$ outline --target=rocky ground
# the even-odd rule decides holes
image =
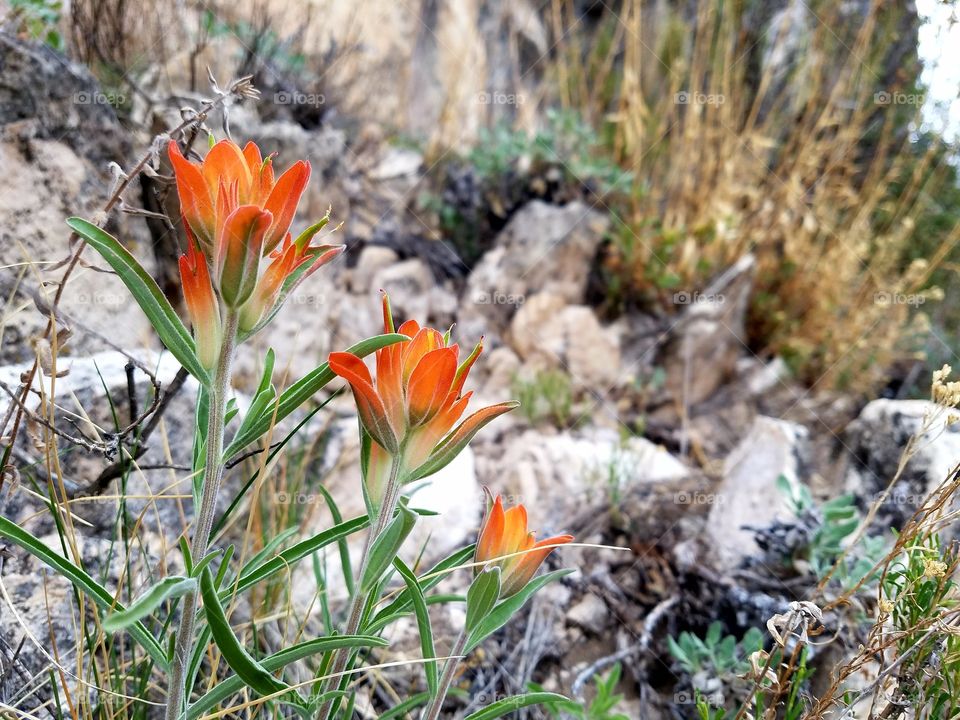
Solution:
[[[550,561],[579,569],[540,595],[524,617],[482,649],[497,662],[476,662],[461,679],[479,701],[532,681],[569,692],[586,693],[586,678],[616,659],[625,661],[631,717],[671,717],[677,696],[699,681],[684,674],[666,649],[665,638],[686,630],[703,632],[714,619],[738,637],[805,595],[817,579],[779,566],[772,540],[810,531],[790,508],[788,488],[806,487],[820,501],[849,491],[864,510],[894,475],[901,452],[928,408],[922,401],[877,400],[864,406],[849,397],[812,392],[793,383],[782,360],[755,357],[741,340],[755,264],[748,255],[717,277],[713,286],[670,318],[631,314],[607,323],[591,303],[588,284],[610,224],[606,214],[582,197],[529,199],[510,210],[478,260],[469,262],[417,210],[416,197],[432,181],[421,153],[386,142],[373,128],[348,131],[335,125],[307,128],[288,118],[261,119],[253,103],[232,109],[231,133],[278,154],[278,165],[308,157],[315,173],[298,222],[320,217],[331,205],[348,253],[302,286],[273,326],[244,351],[235,385],[241,403],[258,378],[258,359],[269,346],[278,354],[276,380],[280,386],[319,365],[327,355],[379,330],[379,288],[389,291],[397,315],[449,327],[464,345],[484,337],[486,351],[472,378],[477,407],[523,394],[527,406],[483,431],[473,447],[418,495],[418,503],[442,513],[418,530],[435,558],[472,539],[482,511],[482,485],[527,504],[541,532],[570,531],[582,542],[619,546],[627,551],[569,549]],[[145,148],[144,133],[115,118],[108,106],[67,102],[77,94],[98,92],[90,75],[47,51],[0,35],[0,62],[5,78],[0,98],[0,155],[7,176],[18,178],[0,196],[1,289],[5,298],[0,387],[14,389],[35,354],[52,355],[38,338],[52,281],[68,251],[63,221],[68,215],[93,215],[111,191],[118,170]],[[47,477],[50,443],[40,420],[30,414],[15,452],[20,478],[7,478],[0,490],[0,511],[56,545],[51,521],[37,492],[54,480],[76,498],[74,530],[84,541],[84,554],[110,583],[120,575],[106,541],[116,522],[116,492],[109,428],[122,427],[148,403],[152,386],[177,387],[177,366],[160,348],[119,282],[89,252],[63,293],[61,324],[72,333],[43,381],[56,395],[64,432],[87,443],[58,438],[59,471]],[[189,516],[188,502],[143,499],[181,481],[190,456],[195,385],[179,386],[131,476],[129,513],[142,518],[140,551],[153,563],[174,563],[171,543]],[[10,596],[0,603],[0,666],[16,660],[2,678],[31,678],[47,664],[43,641],[74,622],[67,588],[16,549],[1,550],[3,584]],[[352,399],[345,393],[312,420],[301,443],[323,446],[312,468],[347,516],[362,511],[355,460],[358,452]],[[883,509],[893,527],[907,518],[924,492],[943,479],[960,453],[957,426],[929,436]],[[164,224],[118,212],[107,225],[155,275],[176,302],[175,238]],[[330,518],[308,485],[284,501],[311,505],[303,514],[304,532],[323,528]],[[125,197],[130,206],[163,208],[157,181],[149,179]],[[176,120],[179,105],[172,101],[138,120],[137,127],[157,127]],[[293,579],[294,603],[310,595],[307,575]]]

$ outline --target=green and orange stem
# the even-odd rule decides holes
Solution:
[[[201,504],[196,515],[194,531],[190,546],[191,556],[198,563],[207,553],[214,517],[217,499],[224,471],[223,452],[225,420],[232,366],[235,353],[238,317],[236,312],[228,311],[224,326],[224,333],[217,364],[209,390],[209,410],[207,428]],[[165,720],[179,720],[183,717],[187,698],[186,677],[188,664],[193,651],[195,622],[197,605],[197,595],[195,591],[184,595],[179,626],[175,638],[174,653],[171,665]]]

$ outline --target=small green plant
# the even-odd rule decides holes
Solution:
[[[533,168],[551,166],[558,167],[567,183],[587,184],[600,195],[630,192],[632,184],[632,174],[621,169],[603,149],[604,143],[594,128],[573,111],[547,109],[544,128],[533,135],[521,130],[515,130],[503,123],[481,130],[478,144],[468,155],[468,159],[483,179],[489,181],[519,170],[522,163],[527,162]]]
[[[778,488],[787,496],[790,507],[799,520],[813,522],[816,526],[808,546],[804,550],[805,559],[818,579],[822,579],[833,571],[833,576],[843,589],[855,587],[875,568],[877,563],[886,553],[887,544],[881,536],[864,536],[853,551],[845,554],[844,546],[859,527],[861,520],[852,495],[846,494],[818,505],[805,485],[792,485],[782,474],[777,481]],[[834,572],[834,566],[842,555],[842,559]]]
[[[957,566],[956,548],[942,548],[937,534],[916,539],[890,567],[882,583],[881,611],[889,611],[890,619],[897,634],[897,656],[904,660],[898,674],[894,700],[913,708],[916,717],[956,718],[960,712],[960,636],[954,632],[931,632],[931,628],[955,623],[958,607],[955,582],[951,578]]]
[[[63,3],[59,0],[10,0],[10,7],[14,15],[18,20],[23,31],[31,38],[40,40],[52,48],[59,51],[63,51],[63,39],[59,29]]]
[[[712,706],[699,690],[696,694],[696,709],[700,720],[725,720],[727,713],[726,708]]]
[[[528,380],[518,377],[514,378],[513,391],[521,405],[522,411],[531,424],[537,424],[548,421],[560,428],[570,427],[572,419],[573,391],[570,376],[559,370],[539,371],[533,378]]]
[[[563,718],[572,718],[576,720],[628,720],[628,715],[616,711],[623,699],[623,694],[616,693],[616,689],[621,677],[621,663],[616,663],[605,676],[596,676],[593,683],[594,687],[594,697],[589,703],[570,700],[557,702],[544,705],[550,717],[556,720]],[[532,691],[543,691],[541,687],[531,682],[529,686]]]
[[[723,636],[723,624],[716,620],[708,628],[706,635],[702,639],[689,631],[681,632],[677,639],[667,637],[668,648],[671,654],[686,672],[692,676],[705,671],[710,672],[717,676],[725,674],[740,674],[749,669],[749,655],[763,648],[764,636],[758,628],[750,628],[739,641],[732,635]]]

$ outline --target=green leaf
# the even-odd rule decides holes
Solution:
[[[257,566],[241,572],[233,592],[239,593],[275,574],[289,567],[301,559],[310,555],[329,544],[337,541],[363,529],[369,524],[369,517],[362,516],[341,523],[331,528],[288,548],[271,559]]]
[[[417,515],[402,503],[398,506],[398,512],[380,535],[373,540],[368,557],[366,566],[360,579],[360,593],[367,594],[373,588],[396,557],[401,546],[416,524]]]
[[[464,653],[469,653],[487,637],[505,625],[510,619],[526,602],[533,594],[550,582],[556,580],[573,572],[570,568],[551,572],[533,579],[520,591],[498,604],[490,613],[470,634]]]
[[[225,661],[243,683],[261,695],[265,696],[283,692],[290,688],[287,684],[277,679],[255,659],[249,653],[236,636],[229,624],[219,598],[210,569],[206,568],[202,574],[200,583],[205,615],[213,638]]]
[[[436,657],[431,624],[426,602],[422,590],[414,573],[400,558],[394,558],[393,562],[394,566],[405,582],[409,591],[418,625],[418,631],[420,638],[422,655],[424,660]],[[431,695],[437,693],[438,681],[437,661],[424,662],[424,667],[428,689]]]
[[[404,717],[412,710],[427,703],[432,697],[432,692],[422,692],[414,695],[385,712],[379,716],[378,720],[391,720]]]
[[[569,699],[557,693],[543,692],[535,692],[505,698],[467,716],[464,720],[491,720],[505,716],[522,708],[534,705],[563,702]]]
[[[196,581],[192,578],[180,576],[168,576],[145,591],[124,610],[112,612],[103,619],[102,626],[106,632],[116,632],[127,628],[131,625],[150,614],[166,600],[179,597],[196,589]]]
[[[224,458],[230,458],[267,432],[273,424],[285,418],[309,399],[333,379],[335,375],[330,369],[328,363],[324,363],[282,392],[275,404],[271,404],[258,418],[251,420],[245,434],[234,437],[224,454]],[[346,351],[362,358],[377,350],[398,342],[409,340],[408,336],[393,333],[376,336],[365,340],[351,347]]]
[[[209,375],[198,359],[194,340],[160,289],[156,282],[118,240],[94,224],[77,217],[71,217],[66,221],[69,227],[97,251],[117,274],[136,300],[163,343],[180,363],[203,384],[209,384]]]
[[[315,639],[294,645],[264,658],[260,663],[265,671],[274,672],[292,663],[313,655],[342,648],[377,647],[385,647],[389,645],[388,641],[374,636],[360,635],[341,635]],[[210,710],[216,707],[229,697],[243,689],[244,681],[237,675],[217,683],[213,688],[190,706],[187,712],[187,720],[195,720]]]
[[[0,517],[0,536],[5,538],[18,545],[50,567],[85,593],[102,609],[123,612],[125,607],[115,600],[113,596],[82,569],[63,557],[54,552],[38,539],[6,518]],[[129,634],[141,645],[157,666],[163,669],[169,668],[166,652],[141,622],[134,622],[128,629]]]
[[[467,592],[466,603],[466,613],[465,628],[467,633],[472,632],[483,619],[487,617],[499,599],[501,587],[501,572],[499,566],[493,566],[485,569],[477,575]]]
[[[440,561],[418,579],[421,589],[424,593],[433,588],[449,575],[451,570],[469,561],[474,554],[475,546],[471,545],[454,552]],[[387,606],[377,614],[367,628],[371,632],[378,632],[395,620],[403,617],[412,604],[410,591],[408,589],[403,591]]]

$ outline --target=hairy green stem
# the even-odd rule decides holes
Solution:
[[[369,551],[377,537],[385,530],[391,519],[399,499],[401,488],[399,478],[402,455],[402,450],[393,457],[389,479],[377,518],[366,540],[359,570],[356,576],[358,580],[363,578],[369,558]],[[369,599],[369,594],[362,592],[358,583],[353,597],[345,631],[345,635],[354,635],[358,633],[364,609]],[[325,685],[324,691],[332,689],[333,684],[339,681],[339,674],[345,670],[352,650],[348,648],[341,648],[335,652],[330,672],[331,678]],[[334,700],[330,699],[322,705],[317,715],[319,719],[329,718],[334,709]]]
[[[196,521],[190,547],[190,552],[194,562],[198,562],[206,555],[215,513],[217,499],[224,471],[223,452],[225,418],[237,332],[238,316],[236,312],[229,311],[225,322],[224,335],[217,366],[212,382],[208,390],[209,403],[202,491],[200,507],[195,510]],[[197,605],[197,595],[195,591],[184,595],[179,626],[176,635],[168,689],[165,720],[180,720],[184,713],[187,691],[185,686],[187,666],[193,650],[195,620]]]
[[[430,704],[421,717],[421,720],[434,720],[438,717],[450,686],[453,680],[454,674],[466,645],[467,640],[466,629],[462,629],[450,653],[451,657],[445,663],[444,670],[438,685],[437,691]]]

